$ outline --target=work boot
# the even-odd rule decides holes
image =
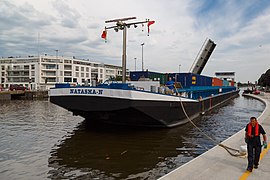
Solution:
[[[248,166],[247,171],[252,172],[252,169],[254,168],[249,168]]]
[[[257,169],[258,167],[258,165],[254,165],[254,168]]]

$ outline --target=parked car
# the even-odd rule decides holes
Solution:
[[[10,85],[10,86],[9,90],[12,91],[17,90],[21,90],[25,91],[27,88],[21,85],[13,84],[15,85]]]

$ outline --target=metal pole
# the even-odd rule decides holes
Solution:
[[[124,26],[123,33],[123,48],[122,63],[122,83],[126,83],[126,35],[127,31],[126,26]]]
[[[144,43],[141,44],[142,48],[142,71],[144,71],[144,67],[143,58],[143,49]]]
[[[58,72],[59,74],[58,69],[59,69],[58,66],[58,51],[60,50],[55,50],[56,52],[56,83],[60,82],[59,81]],[[46,87],[45,86],[45,88],[46,88]]]
[[[135,72],[136,70],[136,59],[138,58],[134,58],[135,62]]]
[[[136,17],[130,17],[126,18],[116,19],[105,21],[105,23],[117,22],[115,26],[105,27],[105,30],[112,29],[114,29],[117,33],[119,30],[123,30],[123,47],[122,64],[122,82],[125,83],[126,81],[126,37],[127,29],[126,30],[127,26],[129,28],[132,24],[136,28],[138,24],[142,24],[147,23],[151,20],[147,19],[146,20],[146,21],[135,22],[129,23],[124,23],[123,21],[131,20],[132,19],[136,19]],[[143,50],[143,49],[142,49],[142,56],[143,56]],[[142,44],[142,48],[143,48],[144,43]],[[142,63],[142,70],[143,68],[143,62]],[[143,57],[142,58],[142,62],[143,61]]]

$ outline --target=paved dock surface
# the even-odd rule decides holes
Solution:
[[[262,125],[266,132],[268,140],[268,148],[262,150],[260,164],[258,169],[253,169],[253,172],[246,171],[247,165],[247,158],[234,157],[228,154],[222,147],[218,146],[213,147],[213,148],[201,155],[164,176],[159,179],[162,180],[191,180],[195,179],[206,180],[224,180],[237,179],[241,180],[246,179],[255,180],[266,180],[270,179],[270,151],[269,153],[270,145],[270,93],[264,93],[260,95],[247,95],[258,99],[262,101],[267,105],[265,109],[258,119],[259,123]],[[225,145],[237,149],[241,147],[246,145],[244,141],[245,130],[243,126],[243,129],[221,143]]]

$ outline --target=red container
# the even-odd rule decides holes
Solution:
[[[231,81],[231,86],[234,86],[234,80]]]
[[[223,81],[221,79],[213,77],[212,80],[212,86],[223,86]]]

